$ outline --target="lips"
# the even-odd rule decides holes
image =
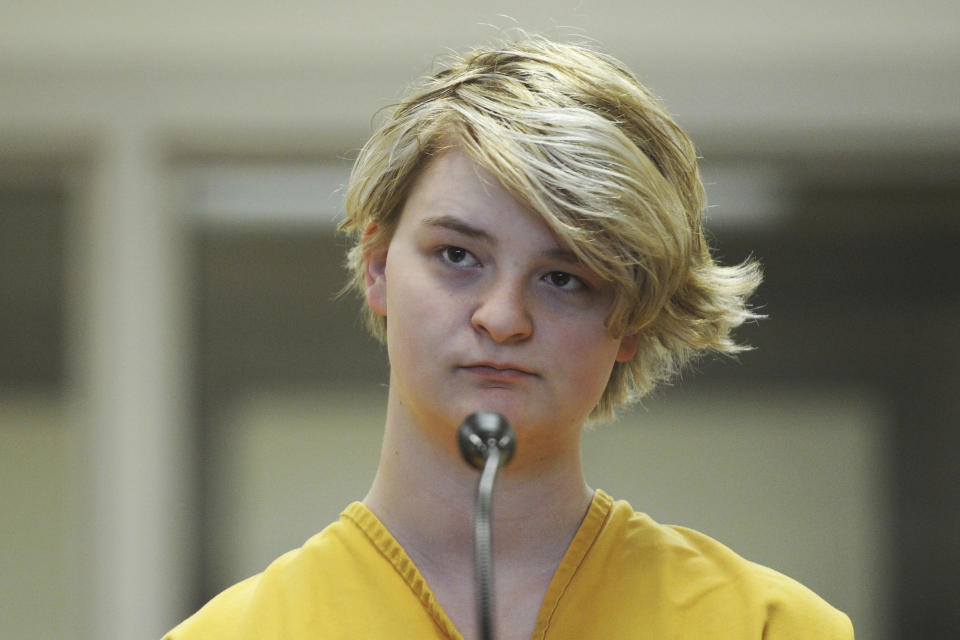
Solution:
[[[483,378],[494,380],[517,380],[530,377],[534,377],[538,375],[522,366],[514,363],[507,363],[483,361],[479,362],[470,363],[461,367],[463,370]]]

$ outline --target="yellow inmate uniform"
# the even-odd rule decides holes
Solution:
[[[538,614],[533,640],[637,639],[786,640],[853,639],[853,628],[848,618],[796,581],[744,559],[712,539],[688,529],[657,524],[646,515],[634,512],[630,505],[598,490],[586,515],[552,580]],[[352,503],[338,520],[299,548],[280,557],[263,572],[229,588],[168,634],[165,640],[307,640],[408,638],[421,640],[462,638],[406,553],[376,517],[360,503]]]

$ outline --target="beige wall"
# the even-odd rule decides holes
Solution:
[[[84,619],[84,530],[85,492],[81,433],[71,425],[63,399],[49,394],[18,394],[0,393],[0,527],[0,638],[67,638],[73,636]]]

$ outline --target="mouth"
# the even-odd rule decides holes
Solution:
[[[536,377],[537,374],[519,365],[512,363],[489,362],[485,361],[470,363],[459,368],[465,371],[484,379],[505,381],[518,380],[531,377]]]

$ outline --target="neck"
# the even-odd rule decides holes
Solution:
[[[463,461],[457,448],[455,428],[437,437],[409,420],[397,419],[389,410],[380,462],[372,487],[364,502],[379,518],[422,570],[428,572],[433,562],[455,571],[473,566],[472,519],[479,472]],[[592,499],[592,492],[585,483],[580,459],[579,438],[568,446],[555,448],[548,456],[538,456],[536,443],[524,440],[524,433],[518,432],[518,451],[513,461],[500,472],[493,501],[495,561],[501,574],[500,564],[506,567],[548,565],[551,575],[578,527]]]
[[[473,512],[479,473],[462,460],[456,443],[456,425],[425,425],[412,419],[392,397],[392,386],[379,469],[364,503],[378,517],[415,563],[442,607],[467,640],[471,639],[476,628],[473,551]],[[550,429],[526,430],[518,428],[516,453],[508,466],[500,471],[493,501],[493,526],[496,615],[500,638],[529,638],[534,630],[538,612],[550,582],[593,498],[584,480],[580,459],[579,436],[576,429]],[[574,432],[565,441],[556,434]],[[539,440],[533,430],[543,434]]]

